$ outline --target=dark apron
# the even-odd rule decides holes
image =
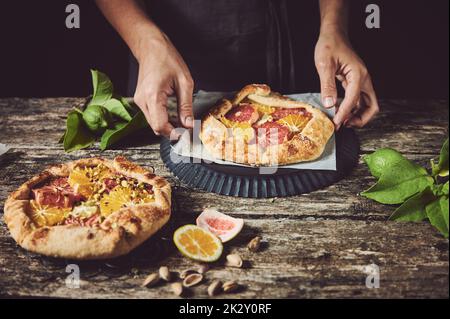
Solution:
[[[295,81],[292,46],[287,17],[287,10],[285,0],[146,0],[147,10],[153,21],[166,33],[182,56],[189,68],[195,83],[195,90],[222,91],[231,91],[238,90],[248,83],[267,83],[275,90],[287,93],[294,89]],[[130,70],[129,94],[134,95],[138,71],[136,60],[132,59]]]

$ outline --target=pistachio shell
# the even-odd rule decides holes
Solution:
[[[234,281],[228,281],[223,284],[222,288],[225,293],[229,293],[234,292],[239,288],[239,285]]]
[[[241,268],[243,264],[243,260],[242,259],[238,254],[230,254],[226,256],[227,263],[226,261],[226,266],[238,268]]]
[[[150,287],[154,286],[159,282],[160,278],[158,274],[154,273],[153,273],[149,275],[145,278],[145,279],[142,284],[142,287]]]
[[[257,252],[259,250],[261,241],[261,237],[259,236],[257,236],[254,238],[248,243],[247,248],[252,252]]]
[[[214,280],[209,286],[207,289],[208,295],[212,297],[220,293],[222,289],[222,282],[219,280]]]
[[[171,284],[171,289],[173,293],[177,296],[181,296],[183,293],[183,286],[180,282],[176,282]]]
[[[203,279],[203,275],[196,273],[195,273],[188,275],[183,281],[183,286],[186,287],[191,287],[196,285],[200,283]]]
[[[183,270],[179,275],[180,279],[185,279],[188,275],[196,273],[199,273],[195,270],[191,269],[185,269],[187,270]]]
[[[166,281],[170,281],[171,279],[171,274],[168,268],[169,267],[163,266],[159,268],[159,274],[160,278]]]

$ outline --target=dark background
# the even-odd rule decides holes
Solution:
[[[0,2],[0,97],[10,97],[87,96],[91,90],[89,68],[100,69],[111,77],[118,92],[125,94],[127,86],[128,49],[103,17],[92,0],[66,1],[62,0],[20,1],[11,1]],[[448,98],[449,74],[449,0],[391,1],[384,0],[359,1],[353,0],[351,5],[350,28],[352,43],[367,65],[372,75],[378,95],[382,98]],[[314,67],[313,52],[319,26],[318,0],[301,1],[289,0],[290,21],[293,31],[299,78],[297,86],[297,92],[319,91],[319,82]],[[381,29],[366,29],[365,24],[365,6],[372,2],[381,6]],[[65,29],[65,7],[71,3],[79,4],[81,11],[81,29]]]

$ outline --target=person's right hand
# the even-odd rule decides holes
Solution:
[[[137,87],[134,96],[134,101],[142,110],[149,124],[157,136],[162,135],[174,139],[179,137],[171,133],[174,128],[169,122],[167,109],[168,101],[168,97],[175,94],[177,98],[178,112],[179,119],[182,125],[186,128],[193,128],[193,123],[192,100],[194,83],[189,70],[183,59],[176,49],[167,37],[164,35],[159,39],[150,39],[141,46],[140,53],[138,57],[139,67],[139,73]]]

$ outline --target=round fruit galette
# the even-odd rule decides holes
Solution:
[[[171,203],[171,186],[166,180],[139,166],[130,162],[123,157],[118,157],[113,160],[98,158],[83,159],[50,167],[25,183],[17,190],[10,195],[5,204],[4,219],[12,236],[19,245],[28,250],[49,256],[76,259],[104,259],[126,254],[150,237],[169,220]]]
[[[331,120],[320,110],[306,103],[294,100],[274,92],[266,85],[251,84],[247,86],[238,93],[233,100],[222,99],[202,120],[200,138],[207,151],[216,158],[234,162],[259,166],[278,165],[314,160],[321,156],[327,143],[334,131],[334,126]]]

